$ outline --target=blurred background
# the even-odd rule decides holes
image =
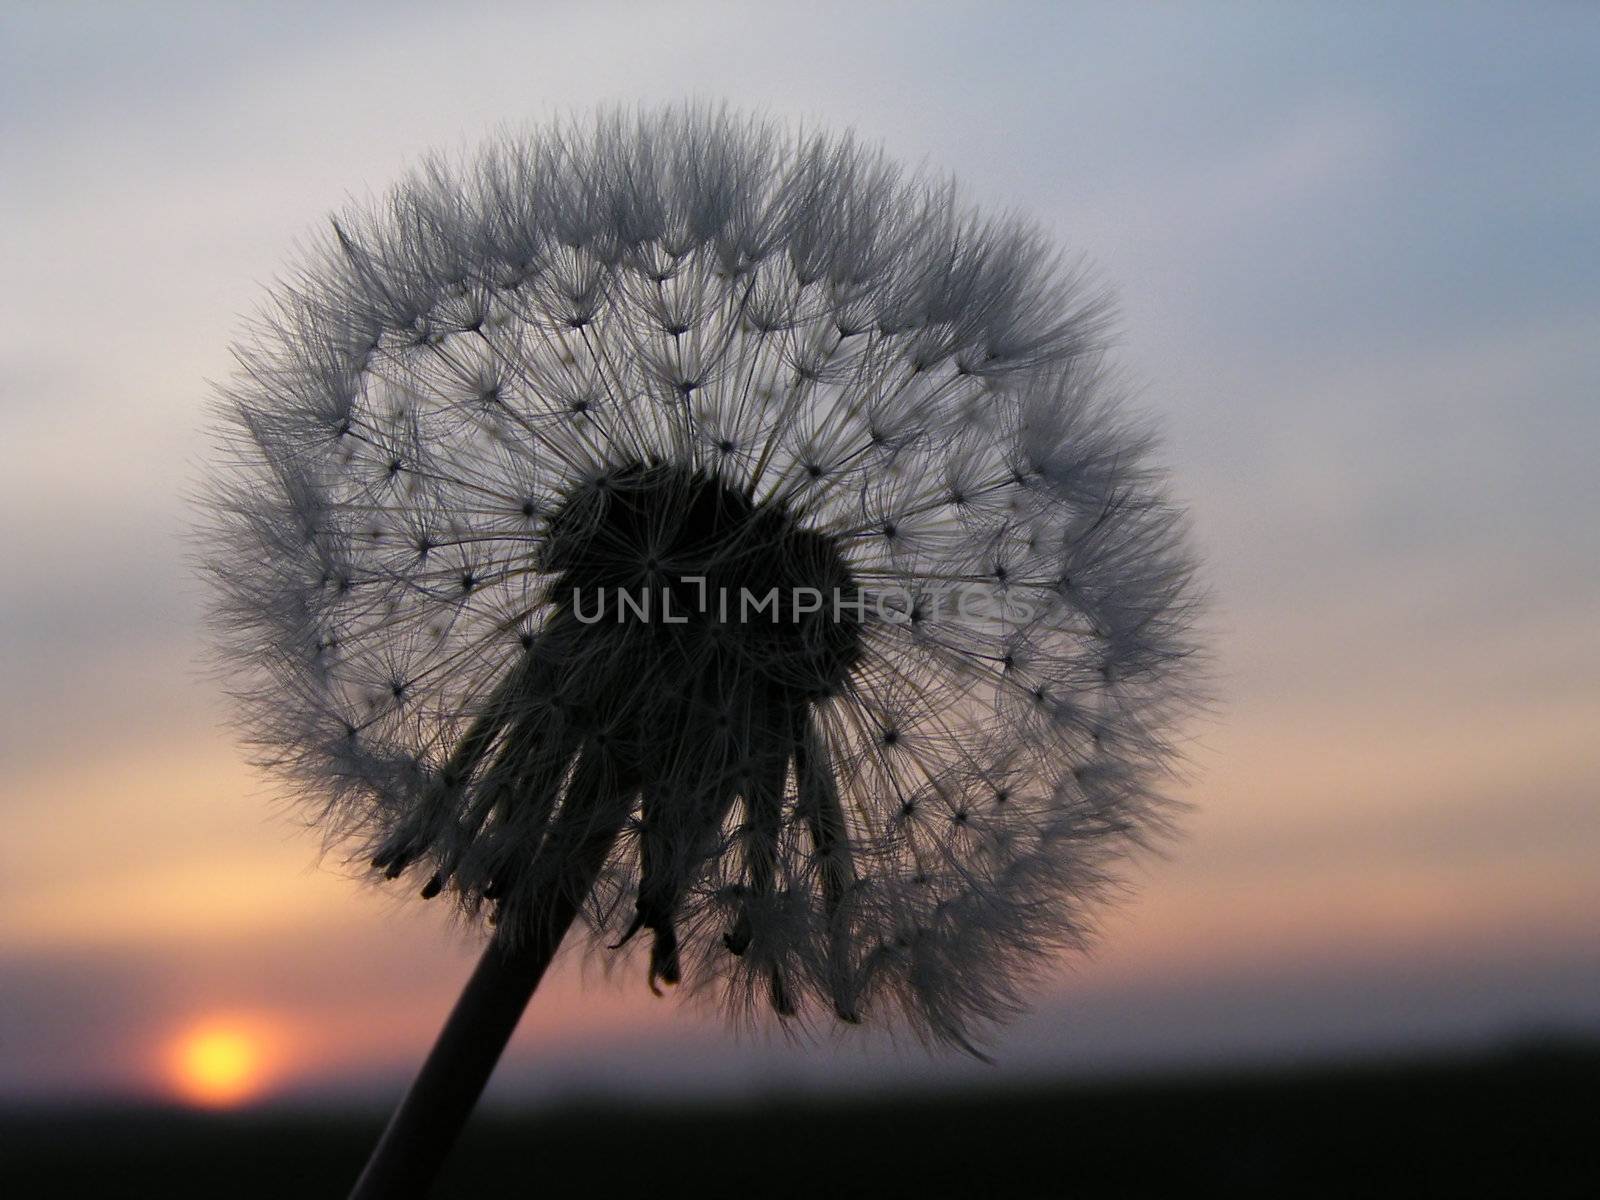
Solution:
[[[867,1103],[888,1090],[1106,1088],[1386,1062],[1497,1061],[1508,1046],[1584,1061],[1600,1031],[1600,395],[1600,9],[1588,5],[520,4],[47,4],[12,0],[0,9],[0,799],[0,1107],[25,1124],[43,1114],[157,1105],[173,1138],[195,1112],[380,1112],[420,1062],[478,948],[441,910],[352,885],[242,762],[201,659],[201,592],[186,561],[187,493],[204,453],[204,406],[243,318],[331,208],[382,189],[426,150],[466,148],[490,131],[604,103],[708,99],[858,131],[904,161],[955,173],[979,203],[1030,212],[1121,294],[1120,362],[1164,427],[1175,492],[1190,505],[1211,591],[1219,710],[1192,729],[1185,840],[1135,870],[1092,958],[1062,964],[986,1065],[854,1037],[808,1044],[728,1035],[714,1017],[569,962],[538,996],[491,1091],[501,1113],[695,1102]]]

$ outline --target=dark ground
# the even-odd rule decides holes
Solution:
[[[836,1104],[766,1102],[629,1107],[598,1105],[479,1116],[448,1165],[437,1197],[669,1197],[832,1200],[836,1197],[1014,1197],[1188,1194],[1199,1188],[1235,1195],[1600,1197],[1600,1049],[1548,1046],[1469,1060],[1045,1087],[1025,1090],[853,1098]],[[383,1124],[380,1116],[301,1112],[205,1115],[186,1112],[57,1110],[0,1113],[0,1195],[10,1200],[35,1197],[341,1197]]]

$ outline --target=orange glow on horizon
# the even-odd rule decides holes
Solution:
[[[248,1102],[261,1094],[270,1076],[270,1037],[246,1023],[222,1020],[204,1023],[184,1032],[173,1042],[169,1058],[171,1083],[180,1098],[187,1103],[206,1108],[227,1108]]]

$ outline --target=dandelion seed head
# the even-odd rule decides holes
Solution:
[[[1192,702],[1194,586],[1179,513],[1164,497],[1146,433],[1124,416],[1104,355],[1106,303],[1025,221],[990,220],[848,136],[803,135],[720,111],[687,108],[640,115],[612,113],[494,142],[464,162],[430,161],[374,207],[341,215],[311,261],[273,296],[222,396],[207,548],[220,650],[250,742],[351,857],[520,938],[538,895],[560,885],[574,838],[604,826],[617,834],[584,909],[596,954],[646,956],[648,980],[719,997],[734,1011],[900,1024],[927,1040],[964,1046],[1021,1005],[1026,982],[1062,950],[1082,947],[1117,862],[1162,831],[1175,727]],[[770,595],[754,614],[718,608]]]

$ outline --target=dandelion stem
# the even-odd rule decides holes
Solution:
[[[573,860],[569,875],[547,890],[522,940],[511,943],[497,936],[490,943],[456,1003],[419,1074],[393,1116],[350,1195],[350,1200],[419,1200],[427,1195],[443,1162],[463,1128],[531,998],[600,871],[619,830],[614,826],[608,833],[596,830]]]

